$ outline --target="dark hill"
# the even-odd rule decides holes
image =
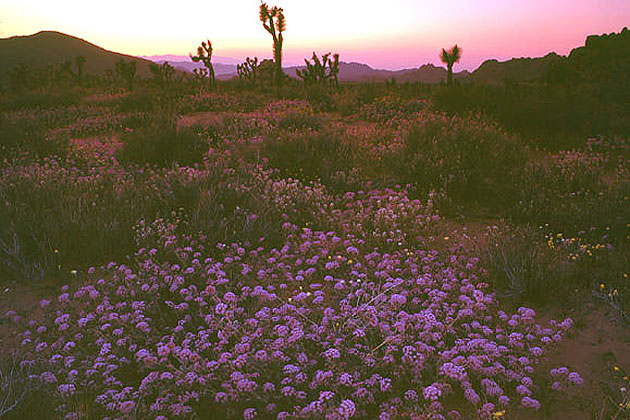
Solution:
[[[86,57],[85,68],[86,73],[100,74],[109,69],[115,69],[115,63],[121,59],[137,61],[137,73],[142,76],[150,76],[149,65],[150,61],[135,57],[109,51],[76,37],[52,31],[42,31],[33,35],[25,36],[16,36],[8,38],[0,39],[0,74],[5,73],[15,66],[21,63],[34,67],[60,64],[68,60],[73,61],[75,57],[80,55]]]
[[[553,52],[543,57],[531,58],[515,58],[501,62],[495,59],[487,60],[471,74],[470,79],[472,81],[482,83],[499,83],[508,80],[519,82],[538,80],[544,73],[548,67],[562,60],[562,57]]]

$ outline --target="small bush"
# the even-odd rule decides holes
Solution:
[[[10,158],[23,153],[31,153],[40,156],[48,156],[55,155],[62,156],[66,154],[67,150],[67,141],[63,138],[48,136],[45,129],[41,123],[33,123],[28,120],[21,120],[11,121],[4,119],[0,114],[0,159],[5,158]]]
[[[312,106],[316,111],[325,112],[329,112],[334,110],[334,102],[330,93],[327,88],[320,86],[309,86],[306,90],[306,99]]]
[[[62,90],[55,90],[44,92],[38,91],[34,91],[6,96],[0,100],[0,108],[7,110],[30,109],[48,109],[79,104],[83,96],[80,90],[76,89],[64,89]]]
[[[461,119],[429,114],[424,116],[424,120],[410,125],[403,134],[402,147],[388,156],[390,166],[403,183],[411,182],[417,184],[422,191],[442,190],[457,204],[476,204],[491,209],[501,209],[513,203],[517,196],[517,184],[515,180],[519,175],[525,163],[524,149],[514,137],[510,136],[495,126],[480,120],[471,118]]]
[[[320,129],[322,127],[322,123],[321,118],[315,115],[307,113],[295,112],[289,112],[281,117],[278,123],[279,128],[287,130],[303,130],[307,129],[316,130]]]
[[[490,271],[490,277],[499,294],[511,297],[516,303],[525,301],[540,303],[547,303],[551,300],[559,299],[570,287],[576,285],[572,274],[572,269],[566,259],[566,254],[562,254],[550,248],[540,237],[540,233],[527,228],[513,228],[501,233],[497,228],[488,230],[489,240],[487,247],[481,251],[484,264]]]
[[[320,132],[295,133],[286,137],[266,140],[263,144],[263,153],[269,160],[270,166],[280,170],[280,175],[293,177],[308,181],[319,180],[327,186],[336,172],[351,170],[355,166],[351,145],[345,142],[340,133],[333,130],[324,130]]]
[[[116,155],[121,161],[142,164],[148,163],[163,166],[168,166],[176,162],[186,166],[197,162],[201,162],[209,147],[207,143],[202,140],[197,133],[187,128],[177,128],[174,123],[167,118],[154,120],[148,127],[129,132],[122,138],[123,146]]]
[[[542,159],[530,162],[525,167],[520,185],[518,202],[510,209],[509,214],[513,221],[534,223],[538,225],[548,224],[551,229],[571,235],[597,228],[608,232],[609,240],[615,244],[625,240],[627,219],[626,215],[630,214],[630,183],[626,172],[620,171],[617,175],[606,169],[609,164],[604,155],[573,151],[550,155]]]
[[[356,94],[353,91],[347,90],[346,91],[337,93],[333,95],[332,100],[334,104],[334,109],[339,112],[343,116],[348,116],[356,114],[359,110],[359,101]]]
[[[152,112],[155,108],[155,98],[148,90],[137,90],[123,97],[118,104],[118,110],[123,113],[134,112]]]

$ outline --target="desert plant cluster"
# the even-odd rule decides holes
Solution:
[[[192,78],[180,78],[168,63],[151,67],[152,79],[138,78],[133,63],[116,65],[117,79],[85,74],[81,58],[64,72],[75,75],[58,86],[38,83],[34,76],[3,91],[0,125],[0,280],[7,288],[26,287],[32,295],[0,305],[0,418],[177,418],[450,419],[545,418],[569,403],[603,419],[630,416],[629,382],[618,363],[610,361],[615,383],[595,396],[580,367],[553,357],[560,344],[580,332],[580,299],[589,299],[622,324],[630,322],[630,142],[622,130],[584,136],[582,131],[551,134],[553,127],[525,131],[512,124],[503,109],[489,111],[486,90],[501,87],[461,86],[452,79],[452,68],[463,52],[458,46],[442,52],[449,80],[441,86],[339,82],[339,55],[313,56],[296,80],[282,74],[283,9],[262,4],[259,19],[273,40],[274,62],[248,58],[231,82],[214,78],[211,40],[203,42],[191,59],[206,66]],[[455,96],[475,98],[455,108]]]

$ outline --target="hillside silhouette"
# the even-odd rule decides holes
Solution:
[[[24,64],[30,67],[41,67],[60,64],[66,61],[73,61],[76,56],[82,56],[86,58],[85,69],[86,73],[100,74],[110,69],[114,71],[116,63],[121,59],[135,61],[137,65],[137,71],[139,75],[147,77],[151,75],[149,68],[150,61],[136,57],[109,51],[80,38],[54,31],[43,31],[27,36],[16,36],[0,40],[0,74],[4,74],[19,64]]]

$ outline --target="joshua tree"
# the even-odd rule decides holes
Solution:
[[[213,48],[211,43],[208,39],[207,42],[202,42],[197,51],[197,56],[189,55],[193,62],[202,62],[207,70],[208,79],[210,83],[210,88],[214,87],[215,81],[215,74],[211,60],[212,60]]]
[[[338,87],[338,83],[339,63],[339,54],[334,54],[333,57],[333,61],[332,59],[329,63],[329,67],[330,71],[329,76],[331,80],[332,85],[336,88]]]
[[[330,53],[323,55],[321,61],[317,56],[315,52],[313,52],[312,63],[305,58],[306,68],[301,70],[297,68],[296,75],[304,81],[305,85],[312,84],[320,84],[324,86],[328,83],[335,87],[338,87],[338,76],[339,54],[335,54],[331,60],[330,57]]]
[[[83,75],[83,70],[86,60],[84,56],[76,56],[75,58],[76,70],[76,77],[79,84],[80,85],[82,85]]]
[[[161,65],[154,63],[149,63],[149,69],[152,73],[153,77],[161,87],[169,87],[174,72],[174,68],[166,61]]]
[[[21,91],[27,88],[32,78],[32,71],[25,63],[20,63],[12,68],[8,73],[8,77],[9,85],[13,90],[17,91]]]
[[[63,79],[67,81],[68,77],[75,78],[76,78],[76,76],[72,70],[72,63],[69,59],[60,64],[60,75]]]
[[[135,78],[136,72],[136,68],[137,62],[132,60],[128,61],[121,59],[116,64],[116,72],[120,78],[124,81],[128,90],[133,90],[133,83]]]
[[[443,49],[440,55],[441,61],[447,65],[447,85],[451,86],[452,82],[453,72],[453,65],[460,60],[462,54],[462,50],[455,44],[451,49],[447,51],[448,50]]]
[[[237,65],[237,71],[239,80],[243,80],[247,81],[250,85],[256,85],[258,69],[258,58],[256,57],[253,58],[247,57],[245,62]]]
[[[274,60],[276,68],[275,73],[275,81],[277,86],[281,86],[284,79],[284,74],[282,70],[282,59],[283,33],[286,28],[286,22],[283,13],[283,9],[276,6],[274,6],[271,10],[266,3],[262,3],[260,6],[259,16],[264,28],[270,33],[273,39],[273,46]]]

